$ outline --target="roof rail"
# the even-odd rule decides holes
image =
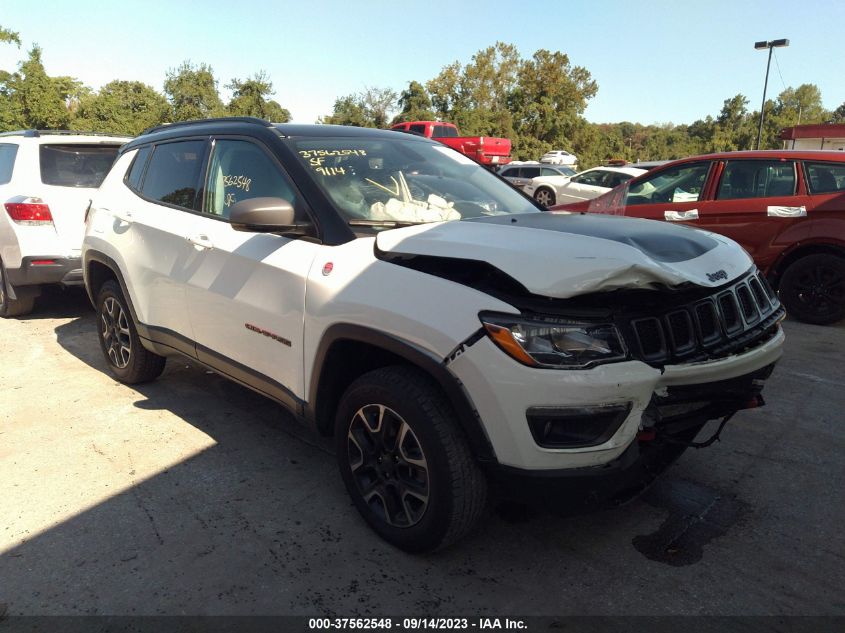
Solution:
[[[139,136],[167,129],[171,129],[177,127],[197,125],[209,123],[247,123],[259,125],[270,128],[273,124],[267,120],[256,117],[248,116],[240,116],[238,117],[223,117],[192,120],[161,124],[144,130]]]
[[[46,135],[87,135],[98,136],[121,137],[131,138],[131,135],[86,131],[73,130],[37,129],[29,129],[27,130],[19,130],[0,133],[0,137],[15,136],[21,136],[29,138],[38,137]]]

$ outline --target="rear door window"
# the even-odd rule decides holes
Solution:
[[[791,161],[765,161],[739,160],[728,162],[724,167],[717,195],[719,200],[791,196],[795,194],[796,177],[795,172],[795,163]]]
[[[605,181],[604,186],[608,187],[613,188],[632,179],[633,177],[632,175],[620,172],[616,172],[612,173],[609,173]]]
[[[600,170],[593,170],[591,171],[585,172],[571,179],[571,182],[589,186],[605,186],[603,185],[607,172]]]
[[[805,165],[806,172],[808,177],[810,193],[814,194],[835,193],[845,191],[845,163],[834,163],[812,162],[807,161]]]
[[[410,132],[424,136],[425,134],[425,124],[414,124],[409,127]]]
[[[189,209],[197,210],[197,198],[206,144],[206,140],[193,140],[161,144],[156,146],[146,171],[141,191],[144,196],[153,200]]]
[[[40,160],[41,180],[44,184],[56,186],[84,188],[96,188],[100,186],[114,161],[119,149],[119,145],[49,144],[41,144],[40,149]]]
[[[11,180],[14,164],[18,146],[15,144],[0,144],[0,184],[8,184]]]
[[[540,168],[535,166],[536,167],[522,167],[520,175],[525,178],[534,178],[540,176]]]

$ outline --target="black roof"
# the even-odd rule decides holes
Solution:
[[[281,137],[296,138],[345,137],[396,138],[400,133],[405,140],[414,139],[425,142],[433,141],[398,131],[335,125],[310,124],[274,123],[255,117],[225,117],[186,121],[160,125],[146,130],[133,141],[124,146],[123,152],[146,143],[188,136],[227,133],[241,133],[261,136],[271,134]]]
[[[360,137],[383,138],[396,138],[400,134],[406,139],[422,137],[393,130],[387,130],[350,126],[315,124],[299,124],[283,123],[273,125],[284,137]]]

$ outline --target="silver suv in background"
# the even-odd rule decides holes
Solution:
[[[564,166],[542,164],[538,162],[513,162],[499,169],[498,174],[517,188],[523,188],[530,183],[533,178],[544,176],[559,176],[570,177],[578,173],[570,167]]]
[[[80,253],[85,224],[84,216],[93,194],[108,173],[119,149],[130,138],[63,131],[43,130],[26,130],[0,133],[0,196],[3,206],[0,216],[0,317],[20,316],[30,312],[43,284],[82,284]]]

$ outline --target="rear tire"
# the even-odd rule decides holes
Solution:
[[[550,189],[546,187],[543,187],[535,191],[534,198],[537,203],[547,208],[553,206],[556,201],[555,193]]]
[[[845,258],[827,253],[817,253],[802,257],[791,264],[784,273],[779,284],[779,296],[789,315],[803,322],[821,325],[832,324],[845,318]]]
[[[7,318],[27,315],[33,311],[35,299],[35,293],[28,294],[24,296],[13,299],[9,296],[8,289],[12,287],[10,283],[6,280],[5,271],[1,261],[0,264],[0,317]]]
[[[427,552],[445,547],[467,534],[477,523],[486,505],[487,482],[454,418],[454,414],[444,395],[428,375],[413,367],[393,366],[378,369],[359,377],[346,391],[337,410],[335,425],[335,442],[339,468],[346,487],[361,515],[382,538],[399,548],[409,552]]]
[[[100,345],[109,368],[118,380],[127,384],[135,384],[152,381],[161,374],[165,366],[166,359],[145,349],[140,342],[135,324],[119,285],[114,280],[108,280],[102,286],[97,297],[97,328]]]

